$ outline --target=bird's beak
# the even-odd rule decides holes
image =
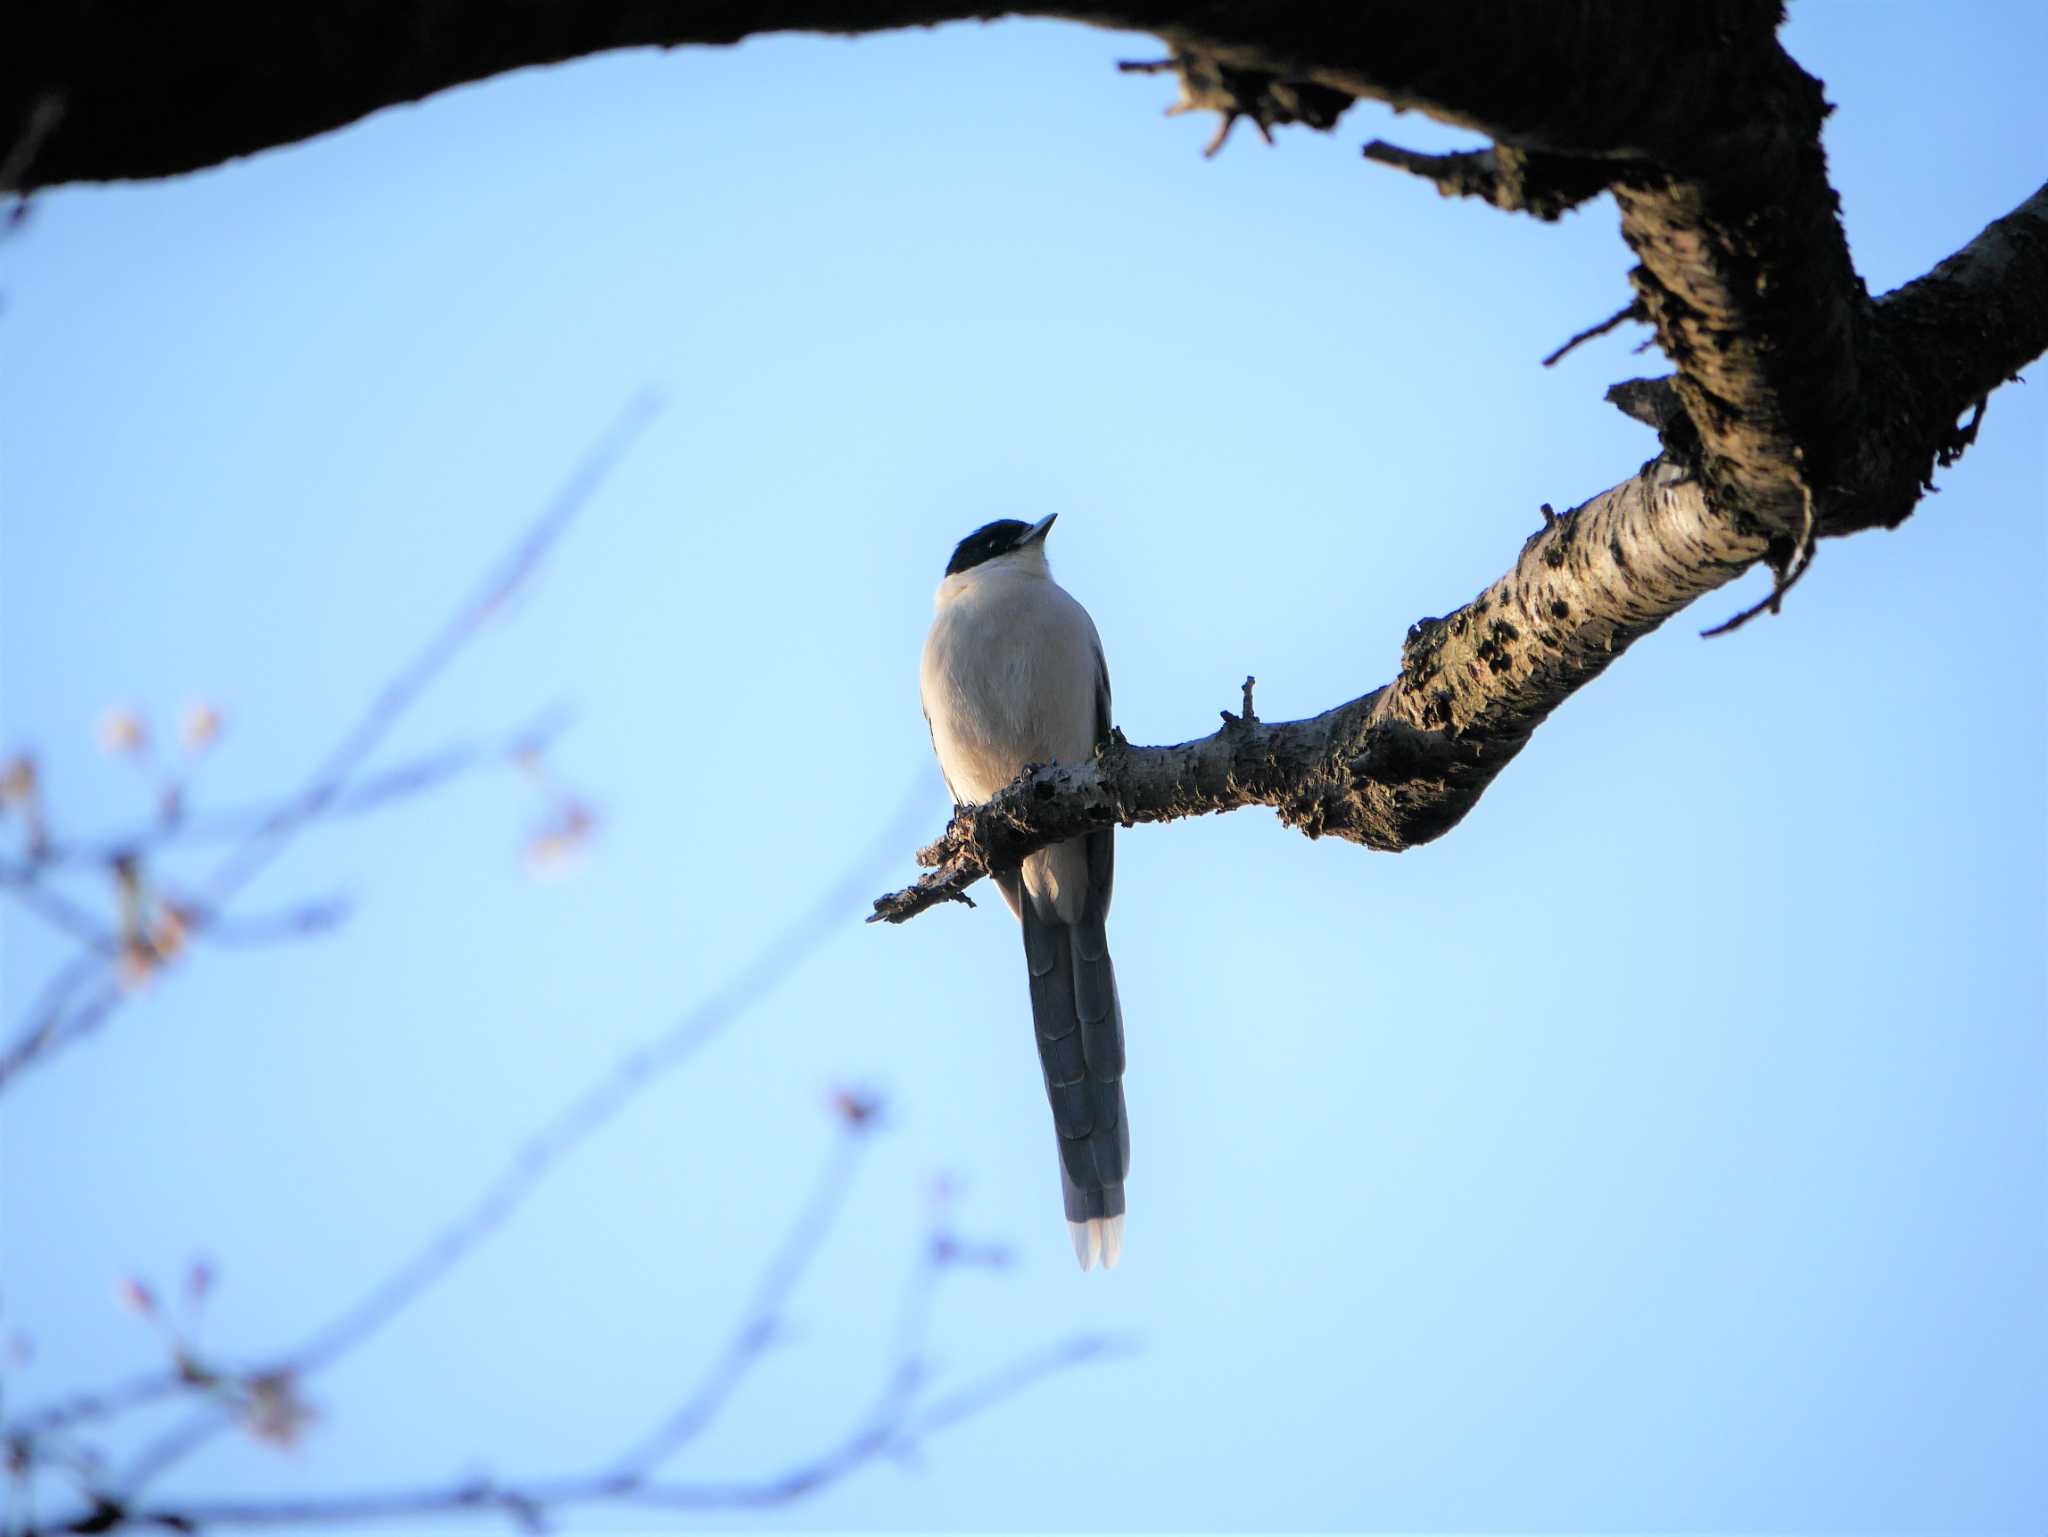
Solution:
[[[1046,537],[1058,514],[1055,513],[1032,525],[1018,541],[1016,547],[1020,548],[1041,541]]]

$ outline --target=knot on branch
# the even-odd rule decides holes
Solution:
[[[1249,119],[1267,143],[1272,144],[1271,128],[1295,122],[1320,130],[1330,129],[1355,99],[1350,94],[1310,81],[1288,79],[1262,71],[1230,65],[1201,51],[1175,49],[1167,60],[1119,62],[1118,69],[1128,73],[1174,73],[1179,81],[1181,97],[1165,110],[1168,117],[1199,110],[1215,111],[1221,123],[1203,153],[1211,158],[1221,150],[1238,118]]]
[[[1356,780],[1387,785],[1405,785],[1417,780],[1440,778],[1458,765],[1471,761],[1474,750],[1461,745],[1446,731],[1416,727],[1396,717],[1387,717],[1368,724],[1349,766]]]
[[[1248,675],[1241,687],[1242,715],[1234,714],[1226,709],[1219,712],[1226,730],[1240,732],[1249,727],[1258,725],[1259,721],[1254,709],[1253,696],[1256,678]]]
[[[1412,151],[1377,139],[1363,147],[1364,158],[1430,180],[1444,197],[1474,197],[1508,212],[1524,212],[1548,223],[1607,189],[1612,172],[1606,163],[1527,151],[1498,143],[1484,150],[1437,154]]]
[[[1603,397],[1625,415],[1654,429],[1667,456],[1697,475],[1702,448],[1700,435],[1678,394],[1671,375],[1657,378],[1636,378],[1611,385]]]

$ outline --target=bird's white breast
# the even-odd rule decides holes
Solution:
[[[1099,642],[1086,610],[1051,579],[1043,562],[1005,558],[947,578],[941,585],[921,664],[921,693],[941,768],[957,800],[983,802],[1032,763],[1086,761],[1095,745]]]

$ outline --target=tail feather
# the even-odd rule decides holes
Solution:
[[[1122,1215],[1108,1217],[1098,1217],[1068,1224],[1077,1260],[1084,1272],[1099,1262],[1104,1269],[1114,1268],[1120,1255],[1125,1219]]]
[[[1089,901],[1078,922],[1065,922],[1054,912],[1043,912],[1027,891],[1018,903],[1029,970],[1035,1035],[1059,1144],[1063,1194],[1078,1260],[1085,1271],[1099,1260],[1106,1267],[1115,1263],[1121,1248],[1129,1137],[1121,1080],[1125,1063],[1122,1022],[1103,920],[1106,901]]]

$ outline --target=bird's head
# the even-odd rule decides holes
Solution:
[[[1033,525],[1014,519],[1003,519],[984,524],[958,543],[946,570],[949,577],[995,561],[1022,559],[1043,563],[1043,542],[1057,516],[1053,513]]]

